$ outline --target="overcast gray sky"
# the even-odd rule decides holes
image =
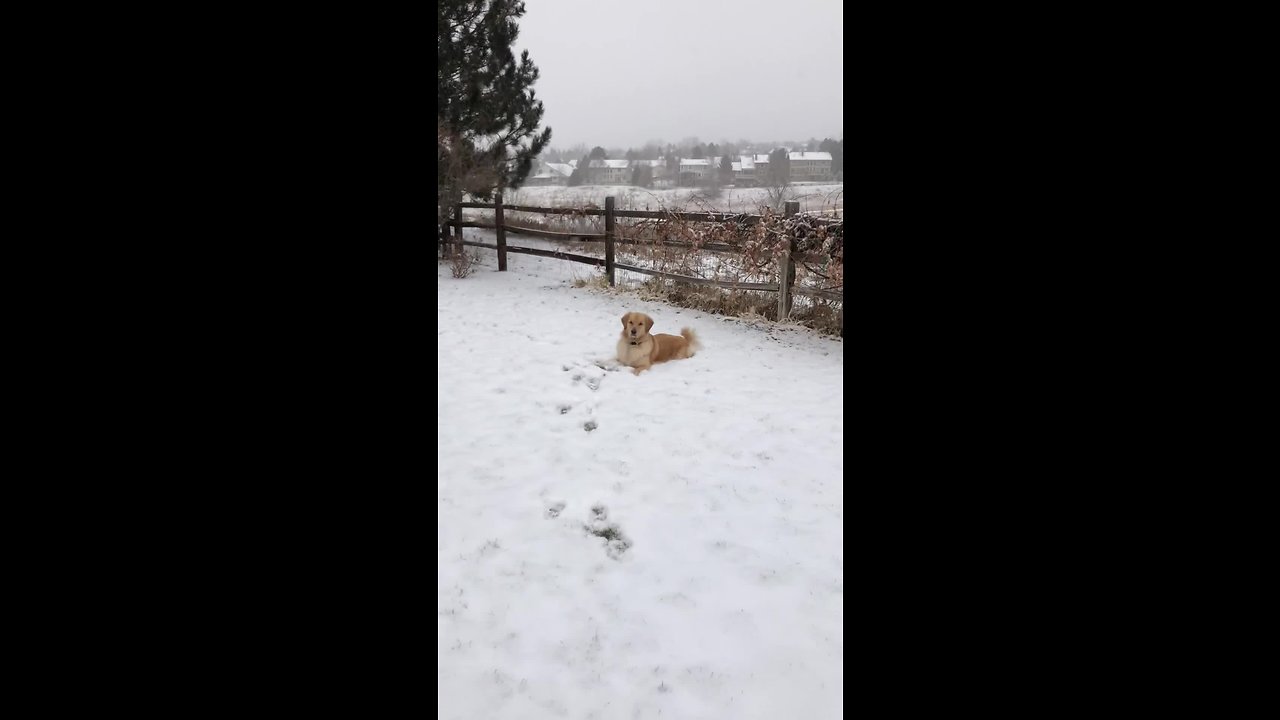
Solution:
[[[649,140],[664,139],[671,144],[695,135],[703,142],[746,139],[761,142],[830,137],[839,140],[843,133],[843,2],[836,0],[528,0],[514,49],[528,51],[541,76],[533,88],[545,106],[543,125],[553,127],[552,147],[564,149],[576,144],[638,148]]]

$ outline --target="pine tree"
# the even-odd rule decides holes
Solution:
[[[597,146],[591,150],[590,155],[589,154],[590,159],[608,159],[608,156],[604,148]]]
[[[774,150],[769,153],[769,177],[768,181],[770,185],[786,185],[790,183],[790,168],[789,151],[786,147],[781,147]]]
[[[727,183],[732,179],[733,175],[732,159],[727,154],[722,157],[719,168],[722,183],[723,182]]]
[[[590,161],[588,157],[584,156],[577,164],[568,181],[568,185],[573,186],[579,186],[587,183],[589,170],[588,166]]]
[[[652,167],[647,164],[636,164],[633,168],[631,179],[631,185],[641,187],[651,187],[653,182]]]
[[[525,4],[519,0],[440,0],[438,7],[437,41],[438,65],[438,201],[443,209],[460,200],[464,191],[486,200],[494,190],[519,187],[551,137],[551,127],[539,130],[544,108],[532,89],[540,73],[525,50],[517,61],[511,47],[518,35],[517,20],[525,14]]]

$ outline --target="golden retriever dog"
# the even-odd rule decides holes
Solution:
[[[652,335],[650,331],[654,323],[653,319],[644,313],[629,312],[621,318],[623,328],[617,346],[617,359],[623,365],[634,368],[633,373],[637,375],[657,363],[692,357],[701,346],[694,332],[688,328],[682,328],[680,336],[665,334]]]

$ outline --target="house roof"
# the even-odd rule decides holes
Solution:
[[[766,164],[770,162],[768,154],[757,154],[754,158],[754,162],[758,164]]]
[[[828,152],[792,152],[788,154],[790,160],[832,160],[832,155]]]
[[[572,165],[565,163],[545,163],[544,168],[552,174],[558,174],[566,177],[572,174],[574,168]]]
[[[590,161],[589,168],[596,168],[625,169],[630,166],[630,161],[624,159],[618,160],[601,160],[597,159]]]
[[[689,166],[709,166],[710,162],[708,159],[683,159],[679,160],[682,167]]]
[[[740,172],[743,168],[743,164],[740,162],[732,162],[732,170],[735,172]]]
[[[738,165],[740,165],[742,169],[754,169],[754,160],[753,156],[748,155],[746,156],[740,156]]]

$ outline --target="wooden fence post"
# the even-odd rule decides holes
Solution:
[[[507,257],[502,193],[498,192],[495,197],[495,224],[497,243],[498,271],[507,271]]]
[[[455,255],[463,249],[462,243],[462,208],[461,203],[457,203],[454,209],[454,235],[452,253]]]
[[[791,291],[795,278],[795,267],[791,255],[794,248],[794,242],[789,234],[784,239],[784,245],[782,254],[779,260],[779,293],[778,320],[782,321],[788,318],[791,305]],[[799,201],[789,201],[785,203],[784,218],[789,218],[797,214],[799,210]]]
[[[615,222],[614,209],[615,199],[612,195],[605,199],[605,255],[606,273],[610,287],[615,286],[615,249],[614,245],[615,235]]]

